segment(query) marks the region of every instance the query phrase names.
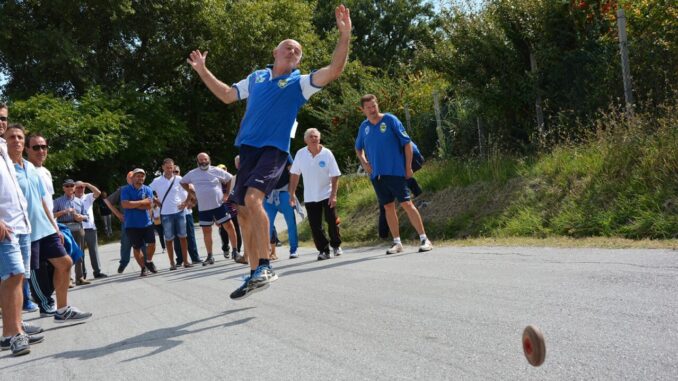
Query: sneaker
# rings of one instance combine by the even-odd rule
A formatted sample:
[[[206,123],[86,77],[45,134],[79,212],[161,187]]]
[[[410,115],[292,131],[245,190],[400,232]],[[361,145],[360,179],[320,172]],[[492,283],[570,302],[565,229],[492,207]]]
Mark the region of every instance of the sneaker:
[[[94,278],[97,279],[107,278],[108,276],[107,274],[99,272],[94,274]]]
[[[292,259],[298,258],[298,254],[295,252],[291,253],[290,252],[289,258]]]
[[[121,265],[120,265],[117,270],[118,275],[119,274],[122,274],[125,268],[125,266]]]
[[[270,283],[278,279],[278,275],[275,273],[270,265],[261,265],[257,267],[249,282],[255,284],[266,283]]]
[[[421,241],[421,244],[419,248],[419,252],[424,252],[431,251],[433,248],[431,242],[427,239]]]
[[[83,278],[81,278],[76,281],[76,285],[80,286],[83,285],[87,285],[91,284],[91,281],[88,280]]]
[[[237,256],[234,257],[234,261],[241,264],[248,264],[248,260],[247,259],[243,254],[237,253]]]
[[[56,312],[56,308],[54,306],[50,306],[52,307],[48,310],[40,311],[40,317],[52,317],[54,316]]]
[[[30,353],[29,336],[24,334],[18,334],[10,338],[10,349],[13,355],[16,356],[24,355]]]
[[[93,315],[89,312],[83,312],[74,307],[68,306],[63,313],[56,312],[54,316],[54,323],[63,323],[67,321],[71,321],[75,322],[78,321],[82,321],[88,319]]]
[[[3,350],[9,350],[11,347],[11,339],[14,337],[2,337],[0,340],[0,349]],[[40,342],[44,341],[44,336],[40,335],[30,335],[26,334],[28,337],[28,345],[42,343]]]
[[[173,265],[170,266],[169,269],[171,271],[177,270],[177,266],[173,264]]]
[[[270,282],[262,283],[254,283],[250,282],[251,278],[252,277],[248,276],[244,278],[243,284],[230,294],[230,298],[234,300],[238,300],[243,299],[255,292],[264,290],[270,286]]]
[[[215,263],[214,258],[212,254],[208,254],[207,258],[202,262],[203,267],[204,266],[211,265]]]
[[[140,277],[144,277],[147,276],[147,271],[146,267],[143,267],[141,270]]]
[[[34,301],[28,300],[27,301],[23,307],[23,312],[28,313],[38,311],[39,309],[38,305],[33,302]]]
[[[22,329],[26,334],[30,335],[34,335],[43,332],[43,328],[42,328],[38,326],[34,325],[24,322],[22,322]]]
[[[146,262],[146,266],[150,272],[155,273],[157,273],[157,271],[156,267],[152,261],[148,262]]]
[[[225,259],[230,259],[230,255],[229,252],[225,251],[227,252],[223,252],[223,255]]]
[[[333,253],[335,257],[340,256],[343,254],[343,251],[341,247],[336,247],[338,248],[333,248]]]
[[[330,259],[331,258],[329,253],[319,252],[317,259],[318,261]]]
[[[183,266],[185,268],[189,268],[193,267],[193,264],[191,263],[184,263]]]
[[[386,251],[386,254],[391,254],[400,253],[403,251],[403,247],[401,243],[394,243],[391,248]]]

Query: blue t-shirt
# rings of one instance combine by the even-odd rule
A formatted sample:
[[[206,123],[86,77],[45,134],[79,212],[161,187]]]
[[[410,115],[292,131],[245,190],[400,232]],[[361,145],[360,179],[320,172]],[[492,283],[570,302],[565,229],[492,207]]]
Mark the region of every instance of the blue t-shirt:
[[[55,229],[48,217],[43,207],[42,200],[46,193],[45,188],[39,174],[33,164],[22,158],[24,167],[22,168],[18,164],[14,164],[16,172],[17,181],[28,203],[28,214],[32,229],[31,234],[31,242],[35,242],[45,237],[56,233]]]
[[[371,179],[381,175],[400,176],[405,177],[405,157],[403,147],[411,141],[399,119],[391,114],[385,113],[382,119],[375,124],[371,124],[369,120],[365,120],[360,126],[355,145],[356,149],[364,150],[372,169]]]
[[[272,146],[289,153],[291,132],[299,110],[308,100],[315,93],[321,89],[312,84],[312,75],[300,75],[299,70],[295,70],[288,75],[272,78],[272,69],[268,69],[255,71],[245,79],[233,85],[237,91],[239,100],[247,99],[247,107],[235,144],[238,147],[245,145],[256,147]]]
[[[149,215],[149,211],[145,209],[132,209],[124,208],[124,212],[125,228],[143,228],[153,224]],[[137,190],[133,185],[128,185],[122,188],[120,197],[121,201],[138,201],[153,197],[152,190],[149,186],[143,185]]]

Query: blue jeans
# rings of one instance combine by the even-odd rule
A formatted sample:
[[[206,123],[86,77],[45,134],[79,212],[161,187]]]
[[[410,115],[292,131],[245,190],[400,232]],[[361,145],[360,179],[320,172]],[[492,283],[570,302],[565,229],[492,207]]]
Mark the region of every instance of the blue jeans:
[[[185,213],[183,210],[177,213],[166,215],[161,215],[162,224],[164,232],[164,237],[163,237],[165,241],[170,241],[174,240],[175,236],[181,238],[187,236],[186,227],[186,222]]]
[[[13,276],[21,274],[25,274],[25,270],[24,261],[22,257],[22,252],[20,243],[20,239],[15,235],[11,240],[6,238],[0,242],[0,280],[5,280]],[[28,235],[30,242],[30,236]]]
[[[275,218],[278,212],[282,213],[285,219],[288,229],[288,235],[290,247],[290,253],[296,253],[298,246],[298,239],[296,221],[294,210],[289,204],[290,194],[284,190],[279,193],[279,204],[277,205],[264,201],[264,208],[268,216],[270,237],[273,237],[274,225]]]
[[[185,216],[186,222],[186,234],[188,250],[187,250],[192,262],[195,263],[200,263],[200,257],[198,253],[197,246],[195,238],[195,231],[193,217],[192,213]],[[181,250],[175,250],[176,261],[177,265],[183,263],[183,258],[181,258]],[[178,237],[175,237],[174,242],[174,248],[180,248],[180,242]]]

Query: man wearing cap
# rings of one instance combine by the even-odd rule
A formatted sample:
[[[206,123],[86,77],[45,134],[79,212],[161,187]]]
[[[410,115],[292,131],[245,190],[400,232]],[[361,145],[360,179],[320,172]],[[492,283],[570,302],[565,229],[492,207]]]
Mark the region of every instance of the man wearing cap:
[[[131,243],[125,231],[125,221],[124,216],[121,210],[123,210],[121,203],[121,192],[127,185],[132,184],[132,180],[133,176],[132,171],[129,171],[126,176],[126,184],[121,186],[114,192],[105,199],[103,200],[106,205],[111,211],[112,214],[120,221],[121,225],[120,248],[120,257],[119,266],[117,270],[118,274],[122,274],[130,261],[130,257],[132,249]],[[146,248],[143,246],[142,251],[145,257],[146,253]]]
[[[98,242],[97,231],[94,218],[93,207],[95,201],[101,194],[100,190],[95,186],[89,183],[77,181],[75,185],[75,196],[81,200],[87,213],[88,218],[82,222],[85,236],[84,239],[89,255],[91,265],[93,269],[93,275],[95,279],[104,278],[108,277],[105,273],[101,272],[101,267],[98,252]],[[85,188],[89,189],[91,193],[85,193]],[[84,246],[82,249],[84,254]]]
[[[54,216],[58,222],[66,225],[71,232],[78,246],[84,250],[84,239],[85,233],[82,224],[83,221],[88,220],[87,212],[81,199],[75,197],[75,181],[71,179],[66,179],[62,185],[64,195],[54,200],[54,209],[53,207]],[[86,275],[86,269],[84,263],[84,258],[80,258],[74,265],[77,285],[84,285],[92,283],[85,279]]]
[[[157,199],[154,199],[152,189],[144,184],[146,175],[144,169],[137,168],[132,171],[132,183],[121,190],[121,204],[124,210],[125,232],[132,245],[135,259],[141,268],[141,272],[140,276],[147,276],[147,270],[156,273],[157,271],[152,259],[155,251],[155,234],[151,217],[149,213]],[[146,249],[147,257],[145,261],[141,250],[144,246]]]

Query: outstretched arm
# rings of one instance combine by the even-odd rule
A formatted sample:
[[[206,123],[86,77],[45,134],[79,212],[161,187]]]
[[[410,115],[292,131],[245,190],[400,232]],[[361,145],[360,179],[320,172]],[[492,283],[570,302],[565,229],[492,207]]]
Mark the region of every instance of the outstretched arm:
[[[335,9],[335,14],[337,26],[340,34],[337,44],[332,56],[332,60],[329,66],[324,67],[320,69],[313,74],[313,84],[318,87],[323,87],[339,77],[344,70],[348,57],[352,24],[349,9],[342,4]]]
[[[194,50],[189,56],[187,60],[188,64],[194,69],[201,79],[212,93],[223,102],[227,104],[234,103],[237,99],[237,90],[227,85],[215,77],[206,67],[206,59],[208,52],[201,53],[200,50]]]

